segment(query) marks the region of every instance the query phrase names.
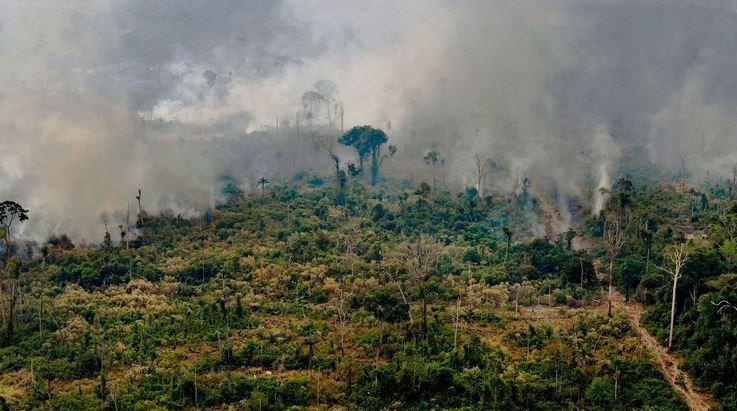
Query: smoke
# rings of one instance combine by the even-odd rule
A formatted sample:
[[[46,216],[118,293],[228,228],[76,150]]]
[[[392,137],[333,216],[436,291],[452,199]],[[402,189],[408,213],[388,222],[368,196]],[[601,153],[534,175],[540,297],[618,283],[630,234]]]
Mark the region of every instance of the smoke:
[[[607,131],[602,128],[595,136],[593,140],[593,144],[596,150],[593,157],[595,164],[597,175],[597,182],[593,196],[593,204],[592,213],[598,216],[603,209],[609,197],[613,182],[612,176],[617,172],[616,167],[621,155],[620,149]]]
[[[603,188],[610,188],[627,153],[647,153],[646,159],[670,173],[686,172],[696,177],[728,175],[737,159],[737,82],[737,49],[737,6],[730,0],[669,2],[657,0],[513,0],[469,1],[426,0],[355,2],[332,0],[106,1],[0,0],[0,199],[15,199],[31,210],[31,220],[22,226],[22,236],[39,239],[54,233],[97,242],[105,232],[99,216],[106,214],[114,227],[140,187],[146,211],[171,210],[192,216],[218,199],[218,177],[224,174],[235,176],[246,191],[262,176],[287,176],[302,168],[330,170],[325,156],[310,149],[301,96],[325,78],[337,85],[331,104],[342,103],[345,127],[364,123],[386,128],[400,149],[392,164],[396,175],[419,180],[430,176],[421,154],[435,147],[447,161],[444,169],[450,189],[474,185],[473,154],[490,158],[498,166],[486,180],[493,192],[509,193],[520,190],[520,180],[528,179],[530,193],[550,200],[564,227],[570,222],[571,204],[584,198],[586,188],[593,190],[592,212],[601,209]],[[309,127],[338,126],[333,105],[310,121]]]

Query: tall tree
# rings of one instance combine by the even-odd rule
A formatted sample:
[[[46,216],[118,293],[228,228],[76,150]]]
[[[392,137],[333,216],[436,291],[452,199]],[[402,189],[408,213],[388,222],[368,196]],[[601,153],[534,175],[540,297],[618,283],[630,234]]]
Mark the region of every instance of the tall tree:
[[[668,349],[672,348],[676,300],[677,286],[678,280],[681,276],[681,271],[689,256],[689,250],[684,243],[678,244],[680,245],[669,247],[665,252],[665,260],[667,265],[661,266],[655,266],[659,269],[671,275],[673,281],[670,320],[668,345]]]
[[[504,260],[506,263],[508,256],[511,245],[511,242],[513,233],[511,229],[507,226],[503,226],[502,230],[505,237],[506,243],[505,256]]]
[[[336,128],[336,123],[340,114],[340,110],[342,110],[342,103],[339,99],[339,91],[337,85],[331,80],[324,79],[316,82],[314,86],[318,93],[322,96],[326,111],[326,115],[329,127],[332,129]]]
[[[2,230],[1,234],[4,240],[5,246],[5,269],[0,270],[0,308],[2,311],[4,321],[5,309],[3,299],[3,285],[5,281],[4,275],[8,270],[10,264],[11,252],[11,228],[16,221],[22,223],[28,219],[28,210],[23,208],[20,204],[12,201],[3,201],[0,205],[0,227]],[[9,286],[10,296],[8,315],[8,319],[6,323],[6,336],[11,340],[14,333],[14,316],[16,301],[19,291],[16,281],[11,281]]]
[[[11,255],[11,228],[16,221],[21,223],[27,220],[28,216],[27,214],[29,210],[25,209],[19,204],[13,201],[3,201],[0,205],[0,228],[2,228],[2,233],[0,233],[3,237],[5,245],[5,256],[6,264],[9,260]]]
[[[610,212],[606,217],[604,222],[603,243],[609,262],[608,277],[609,275],[608,296],[608,315],[611,317],[613,285],[613,274],[615,261],[626,241],[626,228],[621,214],[617,212]]]
[[[320,105],[326,102],[326,100],[323,95],[317,92],[313,91],[307,91],[301,96],[302,105],[304,112],[304,116],[308,121],[309,131],[311,135],[313,132],[313,123],[316,113]]]
[[[363,169],[363,162],[367,157],[371,156],[371,184],[375,185],[378,179],[380,154],[381,146],[388,141],[388,137],[382,130],[367,126],[356,126],[338,138],[338,142],[341,144],[354,147],[357,151],[359,159],[360,168]]]
[[[437,166],[441,165],[444,160],[440,154],[437,150],[433,149],[425,154],[423,158],[426,164],[430,165],[432,168],[433,186],[433,190],[437,192],[437,181],[436,170]]]
[[[336,146],[335,142],[334,137],[326,136],[322,136],[320,137],[316,137],[315,146],[326,154],[332,163],[335,169],[336,177],[340,171],[340,159],[336,151]]]
[[[269,184],[271,184],[270,183],[269,179],[265,177],[261,177],[256,184],[260,186],[262,191],[262,195],[265,194],[265,186]]]
[[[422,237],[415,242],[405,246],[405,255],[408,271],[414,281],[419,285],[422,302],[422,326],[423,338],[427,338],[428,334],[427,307],[427,296],[426,283],[440,256],[441,247],[433,240],[427,237]]]
[[[136,197],[138,203],[139,209],[139,218],[141,226],[143,226],[144,222],[144,214],[142,208],[142,191],[139,187],[138,190],[138,194]]]
[[[616,183],[617,192],[616,194],[617,202],[617,206],[622,213],[626,209],[631,208],[632,204],[632,194],[634,187],[632,181],[624,177],[620,177]]]
[[[477,191],[479,198],[483,197],[483,189],[486,177],[493,163],[490,159],[483,159],[479,154],[475,154],[473,158],[474,163],[476,170],[477,183],[476,185]]]

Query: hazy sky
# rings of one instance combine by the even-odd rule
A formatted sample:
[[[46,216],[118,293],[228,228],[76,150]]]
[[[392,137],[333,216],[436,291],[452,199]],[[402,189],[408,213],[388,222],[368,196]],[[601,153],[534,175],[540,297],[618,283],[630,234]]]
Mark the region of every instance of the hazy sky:
[[[683,158],[694,175],[727,175],[737,160],[737,5],[734,0],[557,0],[451,1],[431,0],[379,1],[91,0],[0,0],[0,199],[22,200],[35,217],[23,227],[24,234],[38,239],[53,231],[97,240],[100,236],[99,214],[123,209],[141,184],[146,188],[147,209],[193,210],[200,194],[221,174],[253,162],[260,173],[269,173],[280,161],[251,155],[258,147],[243,148],[242,157],[179,142],[218,137],[248,138],[247,134],[279,118],[292,118],[302,94],[323,78],[336,82],[345,106],[346,124],[394,124],[393,138],[405,148],[405,159],[436,144],[448,159],[453,181],[459,185],[473,183],[469,156],[480,151],[506,167],[508,176],[525,175],[563,197],[579,195],[583,185],[615,174],[622,147],[640,145],[652,161],[672,172]],[[167,132],[145,125],[142,119],[168,121]]]

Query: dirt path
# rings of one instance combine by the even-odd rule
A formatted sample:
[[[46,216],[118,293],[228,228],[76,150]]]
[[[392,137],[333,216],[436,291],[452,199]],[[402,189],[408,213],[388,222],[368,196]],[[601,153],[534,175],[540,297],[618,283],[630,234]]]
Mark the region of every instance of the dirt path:
[[[673,389],[680,393],[686,402],[690,410],[709,410],[715,403],[713,399],[707,395],[697,391],[688,375],[684,372],[678,369],[679,360],[672,355],[662,346],[658,342],[641,324],[641,318],[643,310],[641,305],[634,303],[625,303],[624,297],[619,293],[614,291],[612,301],[613,307],[622,308],[627,314],[632,324],[638,332],[642,341],[653,356],[657,363],[660,370]],[[677,382],[680,375],[680,384]]]

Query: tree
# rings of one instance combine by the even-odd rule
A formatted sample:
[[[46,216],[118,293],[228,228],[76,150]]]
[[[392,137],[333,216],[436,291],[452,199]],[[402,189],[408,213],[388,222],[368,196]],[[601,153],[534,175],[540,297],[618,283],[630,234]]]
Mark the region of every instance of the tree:
[[[397,150],[397,146],[395,145],[388,145],[388,154],[383,155],[380,160],[379,162],[379,166],[383,166],[383,161],[387,158],[393,157],[396,154]]]
[[[620,209],[622,209],[629,205],[631,201],[631,196],[634,186],[631,180],[624,177],[622,177],[617,180],[616,185],[618,192],[617,196],[619,200]]]
[[[338,86],[331,80],[324,79],[317,81],[314,85],[314,87],[323,98],[326,110],[326,114],[328,122],[330,128],[336,128],[336,123],[339,116],[342,118],[342,112],[343,108],[342,103],[339,99],[339,93]]]
[[[725,240],[719,248],[719,250],[723,255],[726,261],[730,264],[737,260],[737,241],[733,240]]]
[[[338,184],[338,189],[337,204],[344,205],[346,202],[346,196],[347,176],[345,171],[339,170],[337,173],[336,177]]]
[[[600,377],[595,377],[586,391],[585,396],[587,402],[596,409],[611,409],[614,403],[614,386],[606,380]]]
[[[112,248],[112,241],[108,226],[106,219],[107,218],[103,218],[103,223],[105,227],[105,234],[103,238],[102,247],[105,250],[111,250]]]
[[[609,263],[609,267],[608,274],[609,278],[608,295],[608,315],[611,316],[614,266],[615,261],[626,241],[626,230],[620,214],[611,212],[607,215],[604,222],[603,245],[606,250]]]
[[[143,226],[144,222],[144,214],[142,208],[142,202],[141,204],[142,198],[142,191],[139,187],[138,190],[138,194],[136,197],[138,203],[139,209],[139,217],[141,226]]]
[[[363,169],[363,162],[369,155],[371,158],[371,184],[375,185],[378,179],[380,152],[381,146],[389,140],[387,136],[382,130],[367,126],[356,126],[337,139],[340,144],[353,147],[357,150],[360,168]]]
[[[317,92],[313,91],[308,91],[303,94],[301,98],[303,109],[305,113],[305,118],[307,118],[309,127],[310,135],[313,131],[313,120],[315,116],[315,112],[318,108],[320,104],[326,102],[326,100],[323,95]]]
[[[424,197],[431,191],[431,186],[430,188],[429,184],[424,181],[422,181],[419,185],[414,194]]]
[[[362,169],[358,167],[353,163],[349,163],[347,167],[348,174],[349,174],[352,179],[353,179],[360,175],[362,171]]]
[[[266,177],[262,177],[258,180],[257,185],[261,186],[262,194],[262,196],[265,192],[265,186],[271,183],[270,182]]]
[[[425,237],[420,237],[416,242],[405,245],[405,256],[408,271],[413,279],[419,286],[422,300],[422,328],[423,336],[426,340],[428,333],[427,308],[427,295],[426,284],[429,278],[431,272],[434,268],[440,256],[441,247],[432,239]]]
[[[433,190],[437,192],[437,181],[436,170],[437,166],[442,164],[444,161],[439,152],[433,149],[425,154],[423,158],[426,164],[431,165],[432,169],[433,185]]]
[[[15,221],[22,223],[28,219],[28,210],[23,208],[20,204],[12,201],[3,201],[0,205],[0,226],[5,244],[5,269],[0,272],[0,308],[4,317],[4,304],[2,299],[4,276],[5,271],[7,271],[10,264],[11,250],[11,229]],[[9,314],[8,321],[6,325],[6,334],[8,338],[12,339],[14,332],[14,310],[17,296],[19,291],[16,283],[14,280],[9,287],[10,293]]]
[[[682,276],[681,285],[687,289],[693,305],[696,307],[700,286],[706,278],[726,271],[720,253],[712,247],[707,247],[695,246],[690,249],[688,262],[683,267],[681,272]]]
[[[504,261],[506,262],[507,260],[511,244],[512,237],[513,233],[511,229],[507,226],[503,226],[502,230],[505,237],[506,243],[505,256]]]
[[[340,172],[340,159],[335,150],[336,146],[335,142],[332,137],[324,136],[316,139],[315,144],[317,148],[325,153],[331,161],[335,169],[336,175]]]
[[[27,220],[28,216],[27,214],[29,210],[25,209],[19,204],[13,201],[3,201],[0,205],[0,228],[2,228],[2,235],[4,239],[5,247],[5,253],[6,265],[9,261],[11,253],[11,229],[15,221],[21,223]]]
[[[577,234],[577,232],[571,227],[569,227],[567,231],[564,234],[565,243],[567,251],[568,250],[572,250],[573,245],[573,241]]]
[[[345,353],[345,335],[349,318],[349,306],[348,302],[352,296],[351,292],[346,292],[340,283],[337,283],[335,290],[335,294],[330,301],[330,304],[335,311],[340,325],[340,347],[341,357],[343,357]]]
[[[493,162],[489,159],[483,159],[479,154],[475,154],[473,158],[476,170],[477,184],[477,192],[479,197],[483,197],[483,190],[485,179],[489,171],[493,166]]]
[[[671,275],[673,279],[672,295],[670,321],[668,345],[668,349],[671,349],[672,345],[675,313],[677,285],[678,280],[681,276],[681,270],[689,257],[689,250],[683,242],[677,246],[668,247],[665,252],[665,259],[668,264],[673,266],[655,266],[659,269]]]

